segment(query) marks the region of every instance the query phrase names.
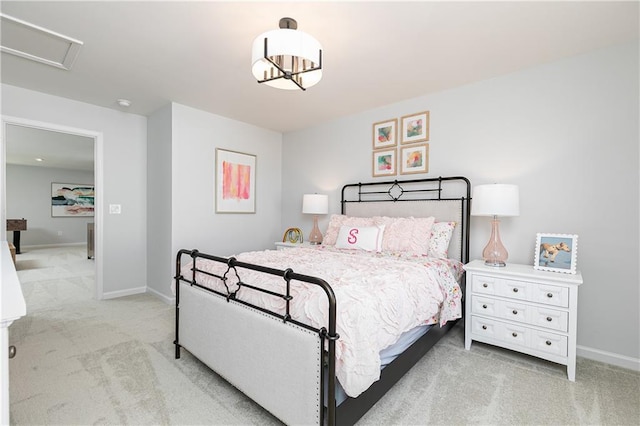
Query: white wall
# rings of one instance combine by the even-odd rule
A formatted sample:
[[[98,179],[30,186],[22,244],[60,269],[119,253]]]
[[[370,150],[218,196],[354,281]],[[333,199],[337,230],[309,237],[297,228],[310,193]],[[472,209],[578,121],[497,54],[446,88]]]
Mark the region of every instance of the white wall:
[[[371,181],[372,123],[426,110],[430,110],[430,172],[424,176],[465,175],[473,185],[496,182],[520,185],[521,216],[502,219],[501,232],[511,262],[533,264],[536,232],[579,234],[577,263],[585,280],[579,295],[578,353],[595,359],[602,355],[623,365],[640,367],[639,222],[639,82],[639,46],[635,43],[615,47],[525,70],[501,77],[375,109],[312,128],[283,135],[283,156],[283,210],[281,228],[304,225],[305,236],[310,230],[312,220],[299,213],[304,192],[321,192],[330,194],[330,213],[339,213],[339,190],[344,183]],[[489,236],[490,226],[487,218],[473,217],[472,221],[471,258],[479,258]],[[328,214],[320,224],[326,229]]]
[[[159,252],[159,259],[149,256],[149,270],[157,268],[162,274],[150,286],[159,296],[169,299],[173,296],[170,291],[171,278],[174,273],[175,255],[179,249],[197,249],[203,252],[226,256],[244,251],[274,248],[274,242],[281,238],[280,221],[281,208],[282,134],[174,103],[169,111],[163,108],[150,118],[150,144],[158,144],[163,153],[150,153],[149,161],[158,161],[163,167],[150,166],[150,179],[164,173],[170,174],[171,186],[166,189],[166,196],[170,198],[172,207],[170,226],[167,222],[166,212],[161,212],[162,219],[155,219],[154,230],[150,221],[149,234],[171,232],[170,251],[166,251],[166,240],[158,241],[161,247],[152,249]],[[219,148],[256,155],[256,214],[223,214],[215,213],[214,181],[215,177],[215,148]],[[166,206],[166,200],[160,200],[160,186],[151,182],[149,197],[156,200],[154,205]],[[171,154],[167,155],[167,132],[171,132]],[[168,181],[165,175],[161,180],[166,186]],[[155,211],[149,210],[149,216],[154,215]],[[167,265],[171,265],[171,271],[167,271]]]
[[[168,302],[171,298],[168,288],[174,273],[175,254],[172,250],[171,240],[172,232],[172,160],[171,156],[172,132],[172,105],[168,104],[154,113],[148,118],[147,165],[147,267],[148,289],[155,294]]]
[[[104,297],[114,297],[144,291],[146,284],[146,117],[140,116],[2,84],[2,98],[1,111],[2,115],[102,133],[103,139],[103,152],[99,153],[103,166],[103,205],[97,205],[95,209],[100,209],[104,221],[102,233],[103,287]],[[108,204],[121,204],[122,215],[108,215]],[[96,185],[100,181],[96,175]]]
[[[93,217],[82,216],[74,217],[51,217],[51,182],[68,183],[79,183],[93,185],[94,181],[93,172],[42,167],[14,165],[6,165],[6,204],[7,218],[27,218],[27,231],[21,232],[20,240],[23,253],[26,246],[80,243],[86,243],[87,237],[87,223],[95,221]],[[13,235],[7,235],[7,239],[12,241]]]

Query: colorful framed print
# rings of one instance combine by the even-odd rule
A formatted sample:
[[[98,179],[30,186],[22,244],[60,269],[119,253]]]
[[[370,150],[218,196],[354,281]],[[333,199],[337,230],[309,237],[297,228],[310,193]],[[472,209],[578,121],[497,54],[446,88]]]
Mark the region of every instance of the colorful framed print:
[[[420,144],[400,148],[400,174],[428,173],[429,169],[429,144]]]
[[[401,144],[410,144],[429,140],[429,119],[430,113],[427,111],[415,114],[401,117]]]
[[[215,184],[216,192],[216,204],[215,202],[216,213],[255,213],[256,197],[256,156],[254,155],[220,149],[216,149],[216,180]]]
[[[392,149],[388,150],[379,150],[373,152],[373,177],[384,176],[393,176],[397,174],[396,166],[397,162],[396,155],[396,149]]]
[[[373,150],[396,146],[397,142],[397,119],[394,119],[376,123],[373,124]]]
[[[70,217],[91,216],[95,215],[94,209],[95,191],[94,185],[90,184],[51,183],[51,217]]]
[[[548,271],[576,274],[577,248],[577,242],[578,236],[570,234],[559,234],[537,233],[534,269]]]

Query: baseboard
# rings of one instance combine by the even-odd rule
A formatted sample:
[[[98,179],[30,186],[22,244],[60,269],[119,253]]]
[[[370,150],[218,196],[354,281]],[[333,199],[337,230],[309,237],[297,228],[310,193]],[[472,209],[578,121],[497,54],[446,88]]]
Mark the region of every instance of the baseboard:
[[[640,359],[617,354],[592,348],[577,345],[576,351],[577,349],[577,356],[583,357],[589,359],[602,362],[624,368],[636,371],[640,371]]]
[[[30,249],[53,248],[58,247],[81,246],[86,246],[87,242],[78,242],[74,243],[61,243],[53,244],[31,245],[21,245],[21,251],[22,251]]]
[[[169,297],[161,293],[156,290],[149,287],[147,287],[147,292],[152,294],[160,299],[167,304],[171,305],[175,305],[175,297]]]
[[[144,293],[147,291],[147,286],[142,286],[144,287],[139,287],[130,289],[103,293],[102,298],[104,300],[117,298],[127,296]]]

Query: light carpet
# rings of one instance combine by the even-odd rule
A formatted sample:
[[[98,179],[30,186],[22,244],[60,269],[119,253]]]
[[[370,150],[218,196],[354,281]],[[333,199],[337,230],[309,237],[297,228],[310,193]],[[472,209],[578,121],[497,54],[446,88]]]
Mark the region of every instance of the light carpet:
[[[64,247],[53,249],[26,249],[18,258],[18,271],[27,303],[28,315],[10,327],[10,344],[17,346],[17,356],[10,361],[11,425],[249,425],[280,424],[277,420],[214,373],[183,349],[181,360],[174,359],[174,309],[153,296],[145,294],[104,301],[93,300],[93,261],[87,259],[84,247]],[[585,359],[578,358],[576,383],[568,381],[563,366],[475,342],[469,352],[464,349],[464,329],[457,327],[440,342],[375,406],[359,421],[361,425],[491,424],[552,425],[635,425],[640,424],[640,373]]]

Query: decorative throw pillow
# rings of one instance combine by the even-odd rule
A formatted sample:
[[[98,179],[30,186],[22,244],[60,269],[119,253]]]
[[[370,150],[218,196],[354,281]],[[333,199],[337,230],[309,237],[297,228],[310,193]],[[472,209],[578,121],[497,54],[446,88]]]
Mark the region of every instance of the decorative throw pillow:
[[[340,229],[343,225],[359,227],[366,226],[374,226],[373,218],[353,217],[345,215],[333,214],[330,219],[328,227],[323,239],[323,245],[335,245]]]
[[[431,233],[429,249],[429,257],[446,258],[448,257],[448,248],[456,223],[457,222],[437,222],[433,224]]]
[[[385,226],[362,227],[342,225],[340,229],[335,245],[336,248],[353,249],[358,249],[368,251],[373,251],[380,252],[382,249],[382,243]]]
[[[419,255],[428,255],[430,241],[431,229],[435,220],[434,217],[421,218],[407,217],[373,217],[375,225],[386,225],[382,247],[383,251],[388,252],[401,252]]]

